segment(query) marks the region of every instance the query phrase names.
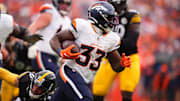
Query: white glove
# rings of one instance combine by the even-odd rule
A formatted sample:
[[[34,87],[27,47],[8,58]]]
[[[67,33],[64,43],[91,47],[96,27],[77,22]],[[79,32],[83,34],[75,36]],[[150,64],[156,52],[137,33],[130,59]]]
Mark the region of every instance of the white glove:
[[[30,46],[28,49],[28,57],[29,59],[33,59],[36,58],[37,54],[37,53],[39,49],[37,46],[33,45],[34,46]]]

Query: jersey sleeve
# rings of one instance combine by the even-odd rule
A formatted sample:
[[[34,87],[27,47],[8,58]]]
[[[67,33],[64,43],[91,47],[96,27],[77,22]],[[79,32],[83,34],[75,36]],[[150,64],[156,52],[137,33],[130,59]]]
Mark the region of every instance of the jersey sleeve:
[[[41,6],[39,10],[41,13],[48,12],[48,13],[52,13],[52,9],[53,9],[51,5],[47,4],[45,4]]]
[[[128,11],[132,13],[132,18],[131,16],[130,22],[131,24],[140,23],[141,21],[141,17],[139,12],[135,10],[132,9]]]
[[[110,52],[119,48],[121,43],[120,37],[115,33],[114,32],[110,33],[112,34],[111,37],[110,41],[111,40],[110,46],[111,46],[108,50],[108,52]]]

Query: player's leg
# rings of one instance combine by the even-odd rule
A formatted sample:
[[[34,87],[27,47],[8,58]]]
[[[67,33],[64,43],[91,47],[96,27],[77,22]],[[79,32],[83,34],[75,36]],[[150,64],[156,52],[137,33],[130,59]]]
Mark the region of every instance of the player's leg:
[[[101,64],[100,68],[97,73],[94,79],[93,84],[93,89],[94,101],[103,101],[104,97],[108,92],[111,86],[111,85],[115,78],[117,74],[117,73],[113,71],[109,62],[108,63],[108,59],[104,58]]]
[[[55,93],[54,98],[53,96],[54,101],[62,101],[60,100],[65,101],[92,101],[93,99],[93,97],[89,88],[88,87],[88,86],[80,75],[80,74],[76,72],[77,71],[71,69],[67,66],[62,66],[59,71],[58,73],[57,71],[57,76],[56,76],[57,78],[58,90],[55,91]]]
[[[55,73],[57,73],[55,72],[59,70],[58,69],[57,60],[55,56],[45,53],[41,52],[38,52],[36,58],[32,60],[32,65],[34,68],[35,66],[37,70],[50,70],[54,72]]]
[[[139,81],[140,77],[140,62],[138,54],[132,54],[134,55],[130,55],[131,60],[132,64],[131,62],[131,66],[130,68],[126,68],[125,70],[120,73],[119,74],[120,84],[121,92],[123,97],[123,101],[132,101],[132,98],[133,92]]]

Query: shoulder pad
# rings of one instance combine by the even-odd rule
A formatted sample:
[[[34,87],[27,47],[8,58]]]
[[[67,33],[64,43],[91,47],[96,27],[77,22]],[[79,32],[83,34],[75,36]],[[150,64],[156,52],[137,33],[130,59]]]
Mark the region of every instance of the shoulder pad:
[[[21,73],[18,77],[18,79],[19,79],[28,74],[30,72],[23,72],[25,73]]]
[[[30,72],[25,72],[21,74],[18,76],[18,78],[19,80],[24,78],[28,78],[27,77],[32,79],[33,77],[34,79],[34,73]]]
[[[128,12],[138,14],[140,14],[137,10],[133,9],[129,9]]]
[[[72,25],[75,31],[79,30],[78,29],[77,26],[81,27],[81,25],[83,25],[85,21],[84,19],[76,18],[78,19],[74,19],[72,22]]]
[[[130,23],[140,23],[141,21],[141,17],[139,12],[133,9],[129,9],[131,10],[127,10],[131,13],[133,13],[132,17],[130,21]]]
[[[43,11],[48,9],[52,9],[52,6],[49,4],[45,4],[41,6],[39,10],[40,12],[44,12]]]

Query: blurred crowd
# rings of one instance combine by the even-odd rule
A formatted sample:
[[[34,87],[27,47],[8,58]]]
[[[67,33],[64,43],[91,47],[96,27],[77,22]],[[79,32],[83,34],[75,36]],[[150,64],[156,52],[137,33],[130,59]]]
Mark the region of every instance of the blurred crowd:
[[[139,52],[141,57],[141,61],[142,77],[144,88],[144,94],[149,97],[153,99],[152,101],[155,101],[159,99],[171,101],[179,101],[180,99],[178,97],[180,93],[179,91],[180,81],[180,26],[180,2],[177,0],[129,0],[129,6],[135,9],[141,13],[142,18],[141,31],[141,35],[139,41]]]
[[[145,99],[142,101],[180,101],[180,91],[180,53],[180,4],[179,0],[128,0],[129,9],[133,8],[140,12],[142,18],[141,29],[141,33],[140,38],[138,44],[139,52],[141,60],[141,81],[137,89],[137,93],[140,96],[145,96],[146,100]],[[13,15],[17,23],[26,27],[38,16],[39,11],[39,7],[43,4],[52,1],[50,0],[0,0],[0,3],[2,3],[7,7],[8,13]],[[72,19],[79,17],[87,18],[87,12],[88,6],[97,0],[73,0],[72,9],[70,15]]]

